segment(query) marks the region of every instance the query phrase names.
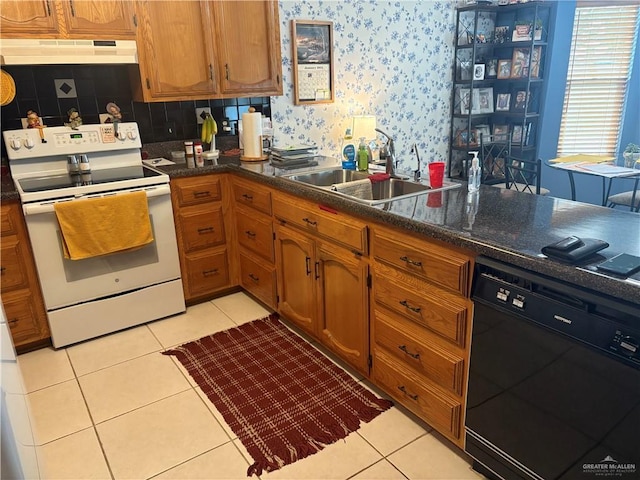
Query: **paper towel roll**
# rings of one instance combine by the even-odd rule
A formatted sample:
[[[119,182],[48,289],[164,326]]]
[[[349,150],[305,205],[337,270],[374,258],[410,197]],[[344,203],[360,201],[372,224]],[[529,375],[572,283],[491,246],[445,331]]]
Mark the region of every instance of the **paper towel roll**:
[[[242,113],[243,138],[244,154],[245,159],[262,159],[264,158],[262,150],[262,118],[261,113],[257,112],[253,113]]]

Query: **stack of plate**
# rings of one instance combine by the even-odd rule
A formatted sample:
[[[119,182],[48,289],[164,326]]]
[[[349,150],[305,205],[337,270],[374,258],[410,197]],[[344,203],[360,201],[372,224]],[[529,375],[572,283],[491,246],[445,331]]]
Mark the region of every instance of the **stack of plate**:
[[[273,166],[284,169],[291,168],[298,168],[304,166],[312,166],[317,165],[318,150],[316,145],[299,145],[282,148],[272,146],[270,158]]]
[[[15,83],[11,75],[4,71],[5,70],[0,70],[0,105],[5,106],[12,102],[15,97],[16,92]]]

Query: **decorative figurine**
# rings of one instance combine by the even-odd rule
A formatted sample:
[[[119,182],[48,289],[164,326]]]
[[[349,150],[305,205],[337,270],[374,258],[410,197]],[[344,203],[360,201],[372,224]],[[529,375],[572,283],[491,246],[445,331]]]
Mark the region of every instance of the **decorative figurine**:
[[[83,123],[82,119],[79,114],[79,113],[76,108],[71,108],[71,109],[67,111],[68,117],[68,123],[65,123],[65,126],[69,127],[74,130],[78,130],[78,127]]]
[[[109,102],[106,107],[107,112],[111,118],[107,120],[107,123],[114,123],[114,134],[117,139],[118,135],[118,125],[122,119],[122,115],[119,107],[113,102]]]
[[[27,110],[27,128],[34,128],[38,129],[40,138],[41,138],[41,143],[47,143],[44,137],[43,128],[44,128],[41,123],[39,116],[36,112],[32,110]]]

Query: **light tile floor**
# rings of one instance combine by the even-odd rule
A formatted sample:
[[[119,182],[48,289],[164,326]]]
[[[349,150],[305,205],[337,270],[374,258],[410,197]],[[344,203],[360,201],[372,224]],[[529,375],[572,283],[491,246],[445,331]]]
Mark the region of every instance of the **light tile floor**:
[[[42,477],[48,479],[197,479],[244,480],[252,458],[215,409],[176,359],[158,353],[170,347],[265,316],[270,313],[242,292],[187,308],[186,314],[158,321],[59,350],[44,349],[20,355],[19,360],[34,417],[34,428]],[[474,480],[485,478],[471,470],[468,458],[427,426],[401,408],[393,407],[346,438],[327,447],[323,451],[274,472],[262,474],[261,479],[313,480],[318,479],[397,480],[445,479]],[[348,372],[368,388],[373,388],[358,375]]]

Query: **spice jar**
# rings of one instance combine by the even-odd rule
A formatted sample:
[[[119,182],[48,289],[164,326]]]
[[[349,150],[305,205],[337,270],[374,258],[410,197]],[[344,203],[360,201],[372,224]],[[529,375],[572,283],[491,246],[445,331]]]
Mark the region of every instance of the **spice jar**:
[[[185,141],[184,144],[185,148],[185,152],[187,167],[190,168],[194,168],[195,166],[194,155],[194,145],[193,141]]]

